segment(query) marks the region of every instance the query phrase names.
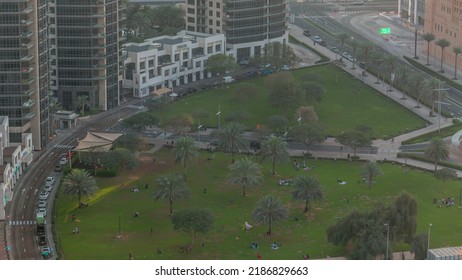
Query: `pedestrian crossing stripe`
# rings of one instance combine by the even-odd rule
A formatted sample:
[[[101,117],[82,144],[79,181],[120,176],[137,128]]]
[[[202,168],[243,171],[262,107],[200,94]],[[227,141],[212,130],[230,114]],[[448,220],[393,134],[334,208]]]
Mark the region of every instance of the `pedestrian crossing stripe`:
[[[35,225],[36,223],[36,221],[28,220],[29,221],[24,221],[20,220],[22,221],[9,221],[8,225],[14,226],[29,225]]]

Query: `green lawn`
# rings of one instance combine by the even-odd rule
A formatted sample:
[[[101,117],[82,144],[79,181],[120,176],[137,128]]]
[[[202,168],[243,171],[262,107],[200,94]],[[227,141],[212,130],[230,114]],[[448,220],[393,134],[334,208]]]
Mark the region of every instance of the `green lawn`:
[[[331,65],[307,68],[291,71],[292,75],[298,80],[306,79],[307,73],[318,73],[323,77],[321,83],[326,90],[326,94],[320,104],[314,104],[315,110],[319,118],[319,122],[325,126],[329,135],[335,136],[346,130],[352,129],[359,125],[365,125],[373,128],[373,135],[378,138],[390,137],[420,128],[425,126],[425,121],[360,82],[336,67]],[[201,124],[211,127],[218,127],[217,113],[219,106],[222,113],[221,118],[221,125],[225,124],[227,116],[235,112],[247,111],[249,117],[242,122],[250,129],[254,129],[258,125],[267,125],[269,117],[273,115],[286,115],[293,126],[297,125],[295,115],[295,109],[291,112],[284,112],[269,105],[268,96],[267,80],[274,76],[267,76],[247,81],[256,85],[259,90],[257,95],[244,104],[235,100],[234,94],[240,83],[233,84],[228,87],[209,90],[188,98],[183,99],[176,102],[166,110],[165,117],[176,115],[182,111],[192,115],[199,110],[209,113],[207,117],[200,119]],[[161,114],[157,113],[159,119]]]
[[[291,201],[289,186],[278,186],[279,177],[269,176],[269,164],[263,164],[265,178],[261,187],[248,190],[248,197],[242,197],[241,188],[227,185],[225,180],[231,159],[222,154],[216,154],[216,160],[207,160],[207,153],[202,153],[197,164],[189,168],[187,183],[191,193],[191,200],[175,202],[174,208],[203,207],[211,209],[216,218],[213,230],[206,235],[199,235],[191,253],[180,253],[178,248],[190,242],[190,235],[173,231],[168,212],[168,203],[164,201],[155,202],[152,198],[155,178],[169,170],[180,172],[180,167],[174,165],[168,148],[155,153],[156,159],[154,167],[144,166],[152,171],[141,174],[142,169],[127,172],[116,178],[98,179],[101,191],[87,208],[76,209],[76,199],[59,193],[55,210],[55,231],[61,243],[65,259],[127,259],[130,251],[135,259],[255,259],[257,251],[266,259],[300,259],[306,252],[313,258],[345,255],[343,248],[333,246],[326,242],[326,228],[336,222],[337,217],[344,217],[352,208],[367,209],[379,202],[390,203],[401,191],[406,190],[415,196],[418,202],[418,233],[428,230],[428,223],[432,223],[431,247],[459,246],[462,227],[460,222],[461,208],[437,208],[431,201],[436,197],[441,198],[443,189],[440,183],[429,173],[418,170],[405,171],[400,165],[380,164],[385,176],[378,178],[371,191],[365,184],[357,183],[360,166],[364,163],[328,160],[308,161],[314,168],[311,172],[319,179],[326,192],[325,200],[313,204],[312,220],[307,219],[301,202]],[[289,219],[274,225],[272,236],[265,236],[266,226],[253,223],[251,215],[257,200],[267,194],[277,195],[290,210]],[[460,181],[449,181],[444,188],[444,197],[455,197],[458,206]],[[292,178],[307,171],[296,171],[289,163],[275,167],[283,178]],[[245,220],[255,227],[247,232],[241,230]],[[282,243],[278,251],[269,248],[272,242]],[[256,251],[247,247],[254,241],[261,246]],[[130,192],[132,185],[142,188],[139,193]],[[348,182],[345,186],[337,184],[336,177]],[[72,229],[79,226],[80,234],[72,235]],[[116,238],[119,230],[119,216],[121,223],[121,238]],[[78,221],[73,221],[69,218],[75,212]],[[140,211],[140,217],[133,218],[134,211]],[[148,190],[143,189],[146,182],[150,184]],[[397,249],[410,249],[401,244]],[[158,254],[156,249],[161,249],[164,254]],[[207,187],[207,193],[202,192]]]

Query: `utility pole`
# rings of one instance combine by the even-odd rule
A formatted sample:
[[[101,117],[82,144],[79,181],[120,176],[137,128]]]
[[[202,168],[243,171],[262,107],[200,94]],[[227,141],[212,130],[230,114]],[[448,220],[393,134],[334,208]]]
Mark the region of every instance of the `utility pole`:
[[[418,59],[417,52],[417,36],[418,34],[417,30],[417,26],[415,29],[415,52],[414,59]]]

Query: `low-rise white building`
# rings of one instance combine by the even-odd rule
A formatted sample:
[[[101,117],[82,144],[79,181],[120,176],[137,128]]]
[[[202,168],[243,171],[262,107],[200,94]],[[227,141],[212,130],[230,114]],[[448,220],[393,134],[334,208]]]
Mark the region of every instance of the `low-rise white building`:
[[[131,89],[134,97],[142,98],[161,88],[172,88],[172,87],[203,79],[210,76],[205,69],[205,62],[211,56],[217,54],[225,54],[225,38],[223,34],[209,34],[187,31],[180,31],[176,36],[162,36],[149,39],[142,43],[129,43],[124,46],[127,56],[124,61],[125,70],[123,80],[123,87],[126,89]]]

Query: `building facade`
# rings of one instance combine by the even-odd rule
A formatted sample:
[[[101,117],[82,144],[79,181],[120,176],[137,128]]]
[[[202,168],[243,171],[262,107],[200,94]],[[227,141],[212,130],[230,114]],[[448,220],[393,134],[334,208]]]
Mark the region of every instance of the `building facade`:
[[[9,141],[20,145],[24,135],[30,133],[34,135],[33,141],[34,149],[40,149],[47,144],[49,135],[48,126],[48,101],[50,92],[49,83],[49,72],[47,14],[47,0],[1,0],[0,5],[0,115],[9,116]]]
[[[227,53],[234,56],[238,60],[245,59],[263,54],[264,50],[266,44],[276,42],[284,44],[288,43],[287,20],[287,5],[285,0],[186,0],[185,4],[186,14],[185,12],[186,29],[189,31],[195,31],[213,34],[223,33],[226,37],[226,43]]]
[[[186,31],[181,31],[175,36],[162,36],[146,40],[142,43],[127,43],[124,47],[128,57],[124,60],[124,72],[123,87],[132,91],[134,97],[141,98],[149,95],[162,88],[171,88],[175,86],[186,84],[210,76],[205,70],[205,64],[207,59],[212,55],[225,53],[225,39],[223,34],[210,34]]]
[[[450,42],[450,46],[444,49],[444,62],[451,65],[455,65],[455,53],[452,51],[454,47],[462,47],[462,0],[426,0],[424,33],[431,33],[435,35],[435,40],[430,43],[430,54],[434,56],[437,59],[441,60],[442,52],[441,48],[435,44],[440,39],[445,39]],[[457,65],[462,65],[462,59],[459,54]],[[425,48],[427,48],[427,44],[425,44]]]
[[[398,0],[398,13],[401,18],[409,23],[413,25],[422,27],[425,23],[425,4],[426,0]]]
[[[50,27],[51,67],[52,76],[51,85],[55,97],[57,97],[64,109],[75,110],[78,96],[87,96],[91,108],[97,108],[103,110],[107,110],[118,106],[120,97],[119,90],[119,28],[122,5],[120,0],[54,0],[49,2]]]

